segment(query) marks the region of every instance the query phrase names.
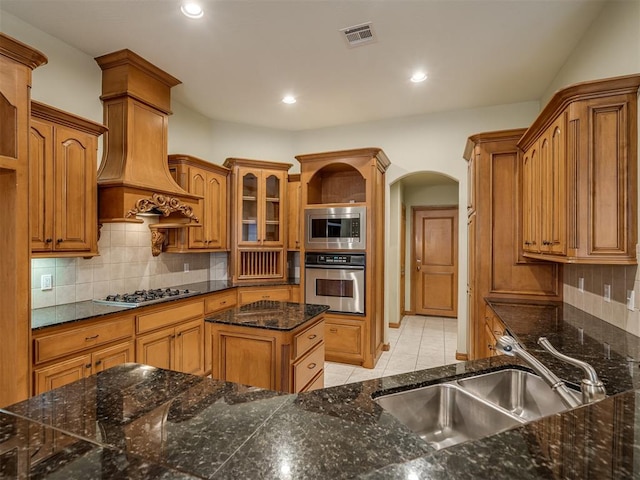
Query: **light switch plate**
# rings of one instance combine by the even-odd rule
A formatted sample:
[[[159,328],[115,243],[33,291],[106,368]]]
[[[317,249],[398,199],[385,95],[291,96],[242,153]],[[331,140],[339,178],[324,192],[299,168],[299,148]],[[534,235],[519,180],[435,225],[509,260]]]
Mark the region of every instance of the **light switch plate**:
[[[41,289],[42,291],[51,290],[52,288],[52,275],[50,274],[45,274],[41,275]]]

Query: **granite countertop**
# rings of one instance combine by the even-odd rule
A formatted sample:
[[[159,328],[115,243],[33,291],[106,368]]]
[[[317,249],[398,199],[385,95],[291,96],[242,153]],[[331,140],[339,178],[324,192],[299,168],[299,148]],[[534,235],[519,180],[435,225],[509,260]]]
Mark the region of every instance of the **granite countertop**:
[[[621,335],[599,320],[561,304],[537,305],[533,310],[521,305],[491,303],[512,333],[525,344],[538,335],[547,334],[554,344],[582,329],[583,353],[593,351],[592,364],[600,374],[613,370],[616,363],[628,373],[607,377],[609,393],[627,390],[596,403],[534,421],[497,434],[437,451],[380,407],[374,400],[378,396],[504,368],[526,368],[516,359],[505,355],[297,394],[285,394],[134,364],[125,364],[0,410],[0,453],[10,450],[25,461],[1,464],[3,474],[12,465],[30,468],[31,475],[55,478],[165,478],[402,479],[431,478],[440,479],[637,478],[640,473],[640,439],[634,426],[640,423],[640,403],[637,392],[629,389],[637,375],[618,359],[633,351],[637,338],[610,344],[613,360],[595,354],[599,343]],[[551,367],[561,378],[572,371],[568,367]],[[568,339],[558,349],[571,348]]]
[[[145,306],[138,307],[116,306],[89,301],[84,301],[36,309],[31,310],[31,323],[32,331],[61,324],[80,321],[101,316],[133,310],[140,308],[145,308]],[[173,289],[188,290],[196,293],[186,298],[193,298],[242,286],[251,287],[260,286],[299,285],[299,279],[294,278],[281,282],[272,282],[267,284],[263,282],[239,285],[235,285],[228,281],[208,281],[179,285],[169,286]],[[165,300],[149,306],[155,306],[165,303],[183,300],[185,297],[176,298],[168,296]]]
[[[240,306],[227,309],[205,318],[205,322],[218,323],[239,326],[260,328],[272,330],[290,331],[322,314],[330,308],[325,305],[305,304],[275,301],[267,301],[263,300]]]

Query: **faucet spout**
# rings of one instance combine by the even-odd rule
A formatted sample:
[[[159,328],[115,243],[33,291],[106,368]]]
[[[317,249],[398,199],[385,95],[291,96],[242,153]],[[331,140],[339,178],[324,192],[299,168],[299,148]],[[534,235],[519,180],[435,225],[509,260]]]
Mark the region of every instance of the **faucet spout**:
[[[564,404],[568,407],[573,408],[581,405],[581,402],[573,395],[564,382],[536,358],[524,349],[520,347],[514,338],[508,335],[504,335],[497,339],[496,347],[502,352],[507,355],[516,356],[528,364],[531,368],[537,374],[559,395]]]
[[[582,369],[585,376],[581,383],[581,390],[583,403],[590,403],[605,398],[606,392],[604,385],[600,380],[594,368],[588,363],[563,354],[556,350],[546,337],[540,337],[537,342],[553,356],[565,362]]]

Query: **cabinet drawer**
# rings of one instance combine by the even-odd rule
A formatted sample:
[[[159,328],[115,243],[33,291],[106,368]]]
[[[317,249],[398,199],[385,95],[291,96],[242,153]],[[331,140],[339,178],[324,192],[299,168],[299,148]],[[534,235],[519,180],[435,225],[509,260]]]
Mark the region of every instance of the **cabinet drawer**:
[[[319,373],[323,370],[324,364],[324,343],[321,343],[316,347],[307,355],[294,364],[294,386],[295,392],[299,392]]]
[[[71,330],[37,338],[34,339],[35,359],[35,363],[40,363],[89,348],[117,340],[131,337],[133,334],[133,317],[128,317],[119,320],[103,323],[99,323],[86,327]]]
[[[320,320],[320,322],[298,334],[294,338],[294,358],[297,358],[303,355],[315,345],[324,339],[324,322]]]
[[[327,352],[358,355],[362,354],[362,325],[356,324],[342,324],[325,322],[325,336],[326,348]]]
[[[166,307],[147,314],[138,315],[137,320],[137,332],[139,333],[154,330],[163,327],[175,324],[179,322],[204,315],[204,301],[198,301],[174,307]]]
[[[319,375],[315,378],[306,386],[300,391],[304,392],[311,391],[320,389],[324,388],[324,370],[322,370]]]
[[[212,313],[222,309],[234,306],[237,304],[237,293],[235,289],[231,290],[233,291],[213,295],[206,298],[205,301],[205,313]]]
[[[289,286],[285,288],[272,288],[244,290],[240,290],[239,296],[240,304],[242,305],[262,300],[281,301],[288,302],[290,299],[290,293]]]

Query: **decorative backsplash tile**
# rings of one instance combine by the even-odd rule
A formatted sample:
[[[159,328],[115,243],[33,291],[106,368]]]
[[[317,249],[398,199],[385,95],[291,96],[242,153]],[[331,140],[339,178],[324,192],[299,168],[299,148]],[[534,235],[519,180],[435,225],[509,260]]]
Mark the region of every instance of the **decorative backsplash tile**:
[[[99,249],[100,255],[91,259],[75,258],[49,258],[32,260],[32,309],[105,297],[110,294],[140,289],[157,288],[210,280],[226,280],[228,276],[228,256],[227,252],[213,253],[162,254],[154,258],[151,253],[149,223],[154,220],[145,217],[143,224],[104,224],[100,232]],[[52,289],[44,291],[40,289],[41,275],[52,274]],[[189,264],[189,272],[184,272],[184,264]]]

